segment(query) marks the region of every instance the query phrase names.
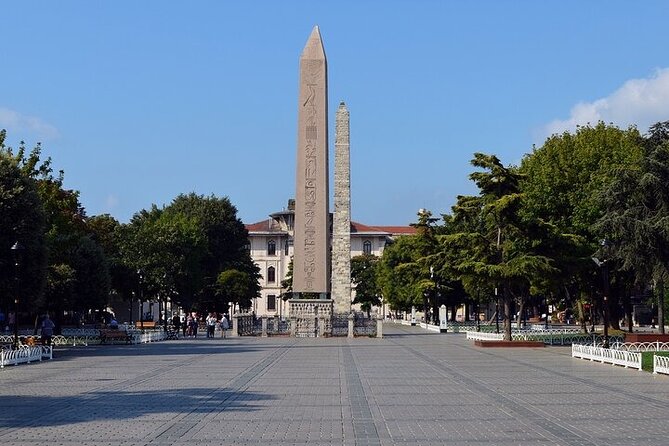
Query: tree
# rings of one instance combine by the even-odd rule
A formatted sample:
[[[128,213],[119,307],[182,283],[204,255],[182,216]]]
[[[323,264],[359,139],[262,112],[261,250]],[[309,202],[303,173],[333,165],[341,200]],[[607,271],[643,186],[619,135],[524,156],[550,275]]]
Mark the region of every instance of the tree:
[[[10,248],[18,240],[25,248],[20,264],[19,275],[21,296],[19,296],[20,309],[34,308],[43,305],[43,293],[46,282],[46,248],[44,235],[45,223],[44,210],[37,191],[35,181],[23,174],[21,167],[24,157],[25,148],[21,145],[17,154],[5,145],[6,132],[0,129],[0,307],[6,314],[13,309],[13,298],[16,292],[14,279],[17,272],[14,265],[15,261]]]
[[[234,269],[230,269],[220,273],[217,279],[217,294],[225,305],[238,304],[240,308],[245,309],[251,308],[251,298],[256,296],[254,295],[257,282],[252,276],[245,272]]]
[[[360,304],[362,310],[366,312],[369,318],[370,312],[372,307],[381,305],[380,292],[376,277],[376,269],[379,258],[370,254],[365,254],[351,258],[351,277],[355,287],[355,297],[352,304]]]
[[[642,157],[638,165],[626,165],[618,168],[614,179],[599,195],[606,213],[598,220],[597,228],[606,235],[610,245],[609,253],[620,263],[621,269],[633,273],[637,284],[643,289],[650,283],[656,284],[657,297],[658,325],[660,332],[664,334],[664,291],[669,275],[669,191],[666,186],[669,182],[669,121],[653,125],[644,140]]]
[[[141,272],[143,277],[141,285],[145,297],[165,298],[171,289],[176,290],[176,295],[172,296],[175,303],[186,308],[191,308],[199,297],[203,284],[202,268],[201,263],[206,251],[206,239],[196,218],[173,212],[168,213],[154,205],[150,210],[144,210],[134,215],[125,229],[122,248],[123,261],[130,270]]]
[[[436,220],[428,210],[421,210],[418,214],[418,222],[413,225],[418,229],[415,235],[402,236],[386,247],[378,264],[377,275],[377,282],[385,301],[389,303],[392,310],[410,311],[412,307],[422,305],[425,313],[427,313],[427,296],[434,293],[434,282],[430,277],[430,266],[432,266],[433,256],[438,252],[438,245],[435,236],[434,224]]]
[[[558,245],[570,238],[567,249],[553,251],[557,266],[561,272],[550,285],[551,291],[566,300],[568,305],[575,299],[584,326],[583,303],[586,299],[593,300],[591,286],[594,282],[602,295],[602,281],[597,278],[596,266],[590,258],[595,257],[601,241],[607,237],[595,223],[605,215],[605,207],[600,195],[615,179],[620,168],[638,165],[642,155],[642,139],[636,128],[622,129],[599,122],[596,126],[579,126],[574,134],[567,132],[549,137],[544,144],[523,158],[520,168],[522,174],[521,187],[523,194],[523,218],[527,221],[539,221],[552,227],[551,231],[562,238]],[[611,267],[611,281],[620,285],[625,281],[625,276],[618,273],[617,269]],[[622,285],[612,288],[616,295],[624,296]],[[609,299],[609,310],[617,310],[616,299]],[[615,316],[611,321],[616,322]]]
[[[246,247],[248,242],[248,232],[242,222],[237,216],[237,210],[227,197],[221,198],[213,196],[206,197],[192,193],[187,195],[179,195],[165,210],[166,214],[178,213],[194,219],[204,237],[204,252],[199,264],[202,276],[202,284],[198,291],[198,299],[204,303],[214,304],[218,298],[217,280],[221,272],[232,269],[246,273],[255,284],[250,290],[249,299],[260,295],[260,287],[259,283],[260,275],[259,269],[252,260]]]
[[[521,307],[529,295],[532,282],[535,277],[554,273],[551,258],[538,254],[534,248],[533,235],[520,217],[520,211],[522,195],[519,186],[521,175],[515,168],[503,166],[497,156],[475,153],[471,164],[481,170],[470,174],[470,178],[475,182],[479,190],[479,196],[460,196],[456,205],[453,209],[455,221],[460,223],[465,231],[443,237],[444,249],[448,252],[459,252],[458,256],[451,260],[454,272],[458,274],[465,287],[473,285],[480,287],[482,283],[486,288],[499,288],[504,309],[504,328],[506,340],[511,340],[511,305],[514,299],[518,300]]]

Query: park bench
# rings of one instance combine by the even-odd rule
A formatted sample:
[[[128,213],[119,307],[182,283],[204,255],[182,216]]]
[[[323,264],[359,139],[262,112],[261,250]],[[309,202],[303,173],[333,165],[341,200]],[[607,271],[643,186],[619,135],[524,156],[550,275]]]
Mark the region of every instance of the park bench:
[[[143,329],[152,329],[156,328],[156,322],[154,321],[144,321],[142,322],[136,322],[135,324],[136,328]]]
[[[100,340],[101,344],[112,343],[116,341],[122,341],[127,344],[131,344],[132,338],[130,334],[124,330],[116,329],[100,329]]]

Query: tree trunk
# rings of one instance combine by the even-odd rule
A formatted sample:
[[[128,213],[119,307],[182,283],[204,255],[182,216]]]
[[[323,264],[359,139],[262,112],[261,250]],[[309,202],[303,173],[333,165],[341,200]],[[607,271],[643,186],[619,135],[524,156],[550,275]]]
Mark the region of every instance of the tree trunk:
[[[511,331],[512,333],[511,320],[511,300],[509,297],[507,292],[504,292],[503,300],[504,312],[503,322],[504,330],[504,340],[508,341],[512,341]]]
[[[663,334],[665,333],[664,308],[664,280],[659,280],[657,288],[657,313],[658,327],[659,333]]]
[[[581,299],[577,299],[577,309],[578,313],[579,323],[583,332],[583,333],[587,333],[587,330],[585,314],[583,303]]]
[[[518,307],[519,311],[518,313],[517,328],[520,329],[522,328],[522,324],[524,319],[525,301],[525,299],[522,295],[518,300]]]

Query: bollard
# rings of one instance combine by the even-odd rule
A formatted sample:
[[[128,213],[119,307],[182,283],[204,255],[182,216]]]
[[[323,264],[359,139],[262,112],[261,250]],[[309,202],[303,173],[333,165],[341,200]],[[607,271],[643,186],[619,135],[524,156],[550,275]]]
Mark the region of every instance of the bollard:
[[[377,321],[376,328],[376,337],[378,338],[382,338],[383,336],[383,319],[381,316],[377,316],[376,323]]]
[[[348,317],[348,338],[354,338],[354,314],[352,313],[350,313]]]
[[[263,316],[261,319],[261,327],[262,331],[261,333],[261,337],[266,337],[268,336],[267,331],[267,324],[268,320],[267,317]]]
[[[232,317],[232,329],[230,335],[231,337],[235,337],[239,336],[239,315],[235,313]]]
[[[412,306],[411,311],[411,326],[416,326],[416,311],[415,306]]]
[[[447,311],[446,306],[442,304],[440,308],[439,309],[440,329],[440,333],[446,333],[447,331]]]

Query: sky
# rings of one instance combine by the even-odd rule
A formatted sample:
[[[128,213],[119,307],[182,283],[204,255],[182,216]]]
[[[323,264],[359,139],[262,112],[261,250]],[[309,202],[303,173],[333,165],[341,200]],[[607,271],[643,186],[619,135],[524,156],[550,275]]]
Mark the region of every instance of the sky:
[[[298,74],[300,54],[315,24],[320,28],[328,63],[331,182],[334,156],[334,121],[337,105],[344,100],[350,112],[352,220],[369,225],[406,225],[416,221],[417,210],[424,208],[436,215],[449,212],[457,196],[477,193],[468,177],[474,152],[495,154],[506,164],[517,164],[551,135],[601,120],[625,128],[635,124],[643,134],[655,122],[669,120],[669,50],[668,1],[572,0],[458,0],[221,1],[116,0],[112,1],[69,0],[4,2],[0,61],[0,128],[7,129],[7,144],[14,147],[23,139],[30,148],[41,141],[43,156],[52,158],[54,169],[65,171],[65,187],[80,191],[80,199],[88,215],[110,214],[124,223],[141,209],[166,205],[182,192],[230,198],[243,222],[254,223],[283,208],[295,194]]]

